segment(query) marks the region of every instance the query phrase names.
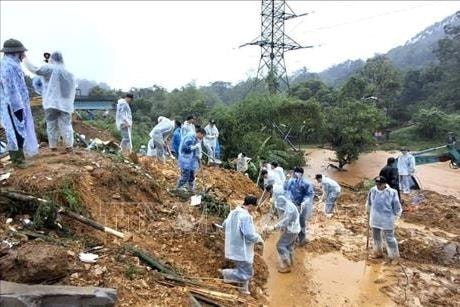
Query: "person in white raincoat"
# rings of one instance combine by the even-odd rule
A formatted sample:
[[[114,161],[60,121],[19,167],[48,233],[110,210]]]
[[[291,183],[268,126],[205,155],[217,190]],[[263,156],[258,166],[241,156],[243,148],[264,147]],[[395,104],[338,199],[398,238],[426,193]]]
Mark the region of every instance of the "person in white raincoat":
[[[193,115],[189,115],[184,122],[181,127],[181,137],[185,137],[188,133],[196,133],[195,120],[194,116]]]
[[[263,243],[262,237],[256,232],[253,219],[250,213],[256,209],[257,205],[257,198],[254,196],[246,196],[243,205],[236,208],[230,212],[223,224],[225,235],[225,258],[233,261],[236,267],[232,269],[225,269],[221,270],[225,282],[230,283],[242,283],[241,293],[249,294],[249,282],[253,275],[254,247],[255,243]]]
[[[151,139],[150,140],[148,145],[150,154],[152,149],[153,151],[152,144],[156,151],[156,157],[164,163],[166,159],[166,144],[165,140],[168,135],[172,132],[175,126],[175,122],[174,121],[162,116],[158,117],[158,123],[151,131],[149,135]]]
[[[274,161],[270,163],[272,170],[273,176],[277,177],[277,179],[276,181],[283,186],[284,186],[286,179],[286,177],[284,173],[284,169],[280,166],[279,166],[278,162]]]
[[[286,198],[283,186],[275,184],[273,191],[275,202],[275,207],[277,211],[279,219],[278,223],[273,226],[267,226],[266,231],[280,230],[280,236],[276,245],[280,260],[280,267],[278,268],[278,272],[283,273],[289,273],[293,264],[294,254],[294,246],[301,229],[299,218],[299,211],[292,201]]]
[[[400,189],[404,194],[409,194],[412,182],[412,176],[415,172],[415,159],[413,155],[408,152],[410,151],[406,148],[401,149],[402,155],[399,155],[397,165],[399,177]]]
[[[38,146],[30,104],[28,91],[20,63],[25,59],[27,50],[20,41],[13,39],[5,40],[3,47],[0,51],[5,53],[0,62],[0,118],[1,124],[5,131],[7,142],[7,148],[13,165],[22,168],[31,164],[25,162],[25,157],[31,157],[38,154]]]
[[[129,105],[133,100],[133,94],[129,93],[123,98],[118,100],[117,106],[116,117],[116,128],[120,131],[122,140],[120,144],[121,150],[123,154],[129,154],[132,152],[132,148],[131,131],[133,122],[132,121],[132,117],[131,110]]]
[[[376,186],[370,189],[367,200],[366,207],[369,214],[369,225],[372,229],[374,257],[379,258],[383,257],[383,242],[382,235],[385,239],[388,257],[390,261],[397,261],[400,256],[399,252],[398,243],[395,236],[395,227],[402,213],[402,209],[397,192],[397,191],[388,186],[385,177],[379,176],[374,179]]]
[[[215,124],[215,120],[210,120],[209,124],[205,127],[206,135],[204,139],[204,144],[208,154],[211,158],[213,160],[217,159],[216,158],[216,148],[219,135],[219,132]]]
[[[62,54],[56,51],[52,53],[49,59],[49,63],[39,68],[34,66],[26,59],[24,62],[26,67],[33,73],[39,76],[43,77],[44,83],[42,88],[43,106],[45,113],[45,118],[46,122],[49,148],[53,151],[57,151],[57,145],[60,137],[62,137],[67,153],[73,150],[74,137],[72,125],[72,114],[74,110],[74,102],[76,91],[76,84],[74,76],[65,68]]]
[[[337,182],[330,178],[321,174],[318,174],[314,177],[321,186],[323,193],[320,201],[325,201],[324,211],[327,217],[331,217],[334,211],[335,203],[340,195],[341,191],[341,187]]]

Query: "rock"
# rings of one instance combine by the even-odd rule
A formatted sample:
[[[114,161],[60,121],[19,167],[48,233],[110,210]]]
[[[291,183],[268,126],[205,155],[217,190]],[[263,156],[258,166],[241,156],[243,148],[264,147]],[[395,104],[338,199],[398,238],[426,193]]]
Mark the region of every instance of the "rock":
[[[92,172],[94,169],[95,168],[89,165],[87,165],[83,167],[85,168],[84,169],[90,172]]]
[[[454,261],[454,259],[457,253],[457,244],[453,243],[455,242],[450,242],[450,243],[445,245],[442,250],[443,258],[446,262],[450,262]]]
[[[70,250],[68,250],[67,252],[67,256],[68,255],[72,257],[75,257],[76,254],[74,254],[76,253]]]
[[[82,306],[115,306],[117,301],[117,290],[108,288],[83,287],[61,286],[35,285],[27,285],[3,281],[0,281],[0,305],[5,306],[69,306],[73,307]]]
[[[79,278],[79,273],[73,273],[73,275],[72,273],[70,277],[73,279],[75,279]]]
[[[382,278],[376,278],[378,279],[374,280],[374,283],[377,284],[381,284],[386,282],[386,279]]]
[[[96,266],[94,271],[94,275],[98,276],[101,275],[107,271],[106,267],[104,267]]]
[[[40,244],[40,248],[31,241],[20,246],[16,249],[11,249],[6,256],[0,258],[0,268],[1,276],[3,280],[15,282],[34,283],[58,279],[66,276],[69,268],[66,249],[50,244]]]

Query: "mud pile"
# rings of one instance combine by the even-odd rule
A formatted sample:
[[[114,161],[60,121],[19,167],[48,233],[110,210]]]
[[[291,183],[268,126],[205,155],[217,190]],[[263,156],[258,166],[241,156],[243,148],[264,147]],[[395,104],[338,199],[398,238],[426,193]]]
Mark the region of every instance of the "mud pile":
[[[460,218],[460,200],[452,196],[441,195],[441,194],[431,191],[421,191],[410,197],[405,197],[407,205],[408,214],[405,215],[405,222],[415,223],[444,230],[460,236],[459,222]]]
[[[460,239],[459,200],[454,197],[441,195],[430,191],[418,191],[403,197],[405,203],[404,210],[401,220],[396,229],[396,237],[399,242],[401,260],[399,265],[387,265],[375,282],[379,287],[381,292],[385,293],[395,303],[408,306],[420,305],[425,306],[454,306],[460,300],[460,294],[458,290],[458,283],[460,279]],[[380,259],[367,259],[366,243],[367,227],[367,217],[365,209],[366,192],[355,192],[344,189],[337,205],[336,213],[332,219],[326,219],[322,213],[323,207],[316,207],[312,220],[313,240],[306,246],[305,251],[311,255],[321,255],[330,253],[339,254],[355,262],[365,262],[366,266],[379,267],[384,261]],[[370,235],[370,254],[372,254],[372,233]]]
[[[261,192],[250,179],[236,172],[222,168],[210,167],[205,167],[198,172],[196,181],[197,185],[196,188],[197,192],[207,191],[211,191],[216,197],[232,204],[239,204],[244,197],[249,194],[257,195]],[[149,157],[142,157],[140,160],[141,164],[153,174],[160,174],[162,175],[156,178],[163,183],[173,187],[176,183],[178,178],[180,175],[180,171],[177,167],[175,161],[168,161],[164,164],[156,162],[156,159]]]
[[[87,140],[91,139],[98,138],[104,141],[114,140],[114,136],[107,131],[108,130],[100,129],[85,123],[82,121],[78,119],[72,119],[72,124],[74,131],[78,133],[78,134],[85,135],[85,136]]]
[[[163,165],[149,158],[142,159],[142,165],[136,165],[125,160],[79,149],[69,155],[57,154],[43,150],[32,166],[23,170],[15,169],[3,187],[19,190],[52,200],[83,214],[106,226],[133,235],[129,243],[64,216],[61,221],[65,230],[38,229],[44,237],[40,240],[20,233],[21,220],[32,217],[19,213],[12,215],[5,209],[0,216],[0,239],[13,242],[16,246],[2,248],[0,263],[8,257],[13,257],[22,249],[30,249],[32,256],[40,256],[33,250],[50,251],[57,246],[61,260],[66,259],[66,269],[49,282],[45,273],[39,272],[33,277],[34,281],[83,286],[92,286],[118,288],[119,306],[174,305],[189,305],[189,295],[185,287],[171,286],[159,283],[157,274],[129,252],[127,244],[143,250],[183,276],[206,282],[222,292],[238,294],[237,290],[215,279],[220,278],[218,270],[228,265],[224,258],[223,232],[213,227],[213,222],[222,223],[220,218],[204,215],[196,208],[172,194],[178,174],[173,161]],[[257,187],[245,176],[225,170],[205,167],[198,177],[198,189],[204,189],[206,184],[212,185],[211,193],[218,199],[234,204],[240,203],[246,193],[259,194]],[[255,271],[256,275],[251,285],[253,295],[257,296],[268,275],[266,266],[261,257],[256,255]],[[82,263],[78,258],[78,254],[99,246],[103,247],[95,252],[101,256],[95,264]],[[23,265],[9,268],[18,272],[17,277],[27,273],[27,265],[38,264],[24,260]],[[15,219],[7,227],[6,219],[11,216]],[[52,261],[45,261],[42,266],[49,267]],[[30,281],[30,279],[14,280],[20,282]]]

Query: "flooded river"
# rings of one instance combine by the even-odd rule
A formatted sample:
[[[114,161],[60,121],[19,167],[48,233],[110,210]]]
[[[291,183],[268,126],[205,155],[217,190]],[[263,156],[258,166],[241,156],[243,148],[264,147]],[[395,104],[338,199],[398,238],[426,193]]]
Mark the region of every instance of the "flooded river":
[[[306,151],[308,154],[308,164],[306,168],[306,174],[312,179],[317,172],[325,174],[335,179],[340,182],[353,186],[360,183],[365,178],[373,178],[378,175],[380,171],[385,165],[388,157],[397,157],[400,153],[396,152],[377,151],[360,155],[359,160],[344,168],[348,171],[340,172],[333,168],[326,169],[329,163],[333,163],[328,159],[335,159],[335,154],[333,151],[321,149],[311,149]],[[422,165],[416,167],[416,175],[421,183],[423,189],[437,192],[446,195],[452,195],[460,199],[460,169],[451,169],[446,161],[445,163],[437,163]]]

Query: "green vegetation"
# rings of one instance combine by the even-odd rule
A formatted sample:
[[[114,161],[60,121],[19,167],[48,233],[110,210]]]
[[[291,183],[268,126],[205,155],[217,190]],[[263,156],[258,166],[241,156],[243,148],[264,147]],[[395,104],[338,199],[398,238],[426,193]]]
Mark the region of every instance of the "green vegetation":
[[[439,63],[422,69],[403,72],[397,69],[389,58],[383,55],[378,55],[361,63],[355,63],[352,76],[339,82],[340,86],[335,88],[315,79],[306,80],[309,74],[305,69],[292,78],[296,82],[285,95],[270,95],[269,90],[260,83],[251,91],[254,80],[250,79],[234,85],[227,82],[217,81],[207,86],[199,87],[192,83],[170,92],[163,88],[155,85],[149,88],[133,89],[135,100],[132,106],[134,120],[133,133],[133,142],[135,150],[148,141],[148,134],[160,115],[183,121],[187,115],[195,115],[200,125],[205,126],[209,119],[215,119],[220,132],[221,157],[227,167],[240,151],[253,159],[248,172],[253,179],[257,178],[260,162],[276,160],[286,169],[303,163],[303,157],[292,149],[284,140],[285,134],[289,131],[289,139],[295,144],[314,145],[332,147],[336,152],[340,168],[357,159],[360,153],[375,148],[376,142],[373,137],[375,131],[392,131],[388,142],[379,145],[381,149],[396,149],[402,146],[409,146],[415,150],[444,144],[447,131],[453,131],[460,136],[460,31],[460,27],[446,27],[447,37],[439,41],[435,54]],[[93,124],[117,134],[112,120],[96,120]],[[120,94],[120,91],[109,91],[97,88],[92,90],[90,94]]]
[[[141,269],[140,269],[135,266],[130,264],[126,269],[124,274],[126,275],[124,276],[131,280],[135,279],[145,274],[144,273]]]

